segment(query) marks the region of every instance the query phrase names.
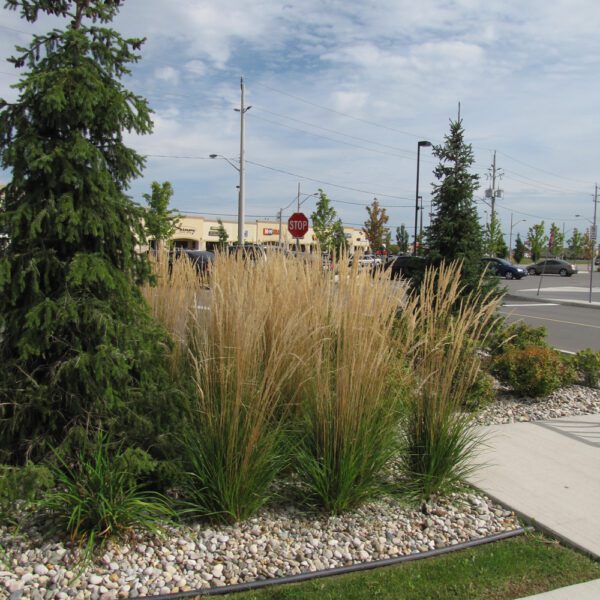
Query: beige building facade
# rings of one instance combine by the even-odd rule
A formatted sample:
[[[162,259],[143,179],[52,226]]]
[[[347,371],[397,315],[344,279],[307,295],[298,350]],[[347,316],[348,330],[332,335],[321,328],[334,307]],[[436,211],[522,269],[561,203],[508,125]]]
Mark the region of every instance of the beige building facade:
[[[219,241],[219,221],[198,215],[183,214],[176,231],[171,239],[176,247],[199,250],[215,250]],[[282,246],[287,248],[295,247],[296,243],[288,231],[286,218],[282,222],[281,228],[278,220],[258,220],[251,222],[246,222],[244,229],[246,243],[252,243],[267,246]],[[368,250],[368,243],[361,229],[352,227],[343,227],[348,244],[349,252],[364,251]],[[301,251],[310,251],[317,247],[317,239],[311,226],[305,236],[300,241]],[[223,220],[222,224],[229,237],[227,242],[232,243],[237,242],[237,220]]]

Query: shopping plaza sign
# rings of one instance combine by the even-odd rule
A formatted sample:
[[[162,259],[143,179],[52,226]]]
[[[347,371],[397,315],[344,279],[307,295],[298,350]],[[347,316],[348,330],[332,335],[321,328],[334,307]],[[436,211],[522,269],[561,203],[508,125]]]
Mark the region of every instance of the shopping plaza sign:
[[[302,213],[299,212],[292,214],[288,221],[288,230],[293,238],[303,238],[308,231],[309,225],[308,218]]]

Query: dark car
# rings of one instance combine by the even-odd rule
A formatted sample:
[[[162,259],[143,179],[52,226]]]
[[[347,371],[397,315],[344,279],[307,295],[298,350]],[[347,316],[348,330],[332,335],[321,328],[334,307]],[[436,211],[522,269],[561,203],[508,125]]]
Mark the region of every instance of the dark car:
[[[523,277],[528,275],[527,269],[523,267],[517,266],[504,259],[495,257],[486,257],[481,259],[483,265],[490,274],[505,278],[509,280],[512,279],[520,279]]]
[[[173,260],[185,256],[187,256],[195,267],[197,272],[203,274],[210,273],[215,259],[215,254],[209,251],[193,250],[179,248],[177,248],[169,254],[169,273],[172,273],[172,268]]]
[[[578,272],[577,266],[566,261],[558,259],[544,259],[527,267],[528,273],[531,275],[552,274],[557,274],[563,277],[570,276]]]
[[[426,268],[429,264],[429,260],[425,257],[408,255],[402,255],[390,260],[385,264],[384,268],[385,272],[389,271],[391,279],[395,280],[400,278],[400,277],[417,281],[420,281],[423,277]]]
[[[600,272],[600,256],[598,256],[597,258],[596,256],[594,263],[598,271]]]
[[[227,250],[230,255],[238,256],[246,260],[257,261],[262,260],[266,260],[267,256],[263,246],[256,244],[247,244],[241,245],[236,244],[229,246]]]

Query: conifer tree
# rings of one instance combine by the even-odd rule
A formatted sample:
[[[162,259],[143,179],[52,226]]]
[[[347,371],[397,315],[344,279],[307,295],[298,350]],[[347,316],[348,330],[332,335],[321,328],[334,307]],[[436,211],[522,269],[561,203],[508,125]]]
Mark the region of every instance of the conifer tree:
[[[464,130],[460,119],[456,121],[450,121],[450,131],[442,145],[434,146],[433,153],[440,161],[433,173],[439,182],[433,186],[431,223],[426,232],[431,260],[435,265],[443,260],[447,262],[458,260],[463,261],[462,274],[463,281],[468,289],[475,286],[481,272],[480,260],[482,255],[482,234],[473,195],[478,186],[478,175],[468,172],[474,161],[471,145],[464,142]]]
[[[514,253],[513,256],[514,260],[518,265],[523,260],[525,253],[526,248],[519,234],[517,234]]]
[[[409,235],[405,225],[403,223],[401,226],[396,228],[396,242],[400,253],[404,253],[408,252],[409,240]]]
[[[137,61],[142,39],[125,39],[107,26],[121,6],[122,0],[8,0],[5,5],[32,23],[42,14],[70,20],[66,29],[34,36],[28,48],[17,47],[18,55],[11,59],[15,66],[28,68],[15,86],[19,96],[13,104],[0,100],[0,165],[11,174],[4,192],[6,207],[0,218],[11,240],[0,264],[0,460],[17,462],[40,457],[49,446],[60,445],[75,429],[102,424],[102,428],[115,428],[133,443],[152,444],[161,428],[160,395],[165,385],[163,352],[167,339],[151,318],[137,286],[150,278],[149,263],[135,250],[144,237],[141,209],[125,194],[131,180],[140,174],[145,160],[122,142],[124,132],[147,134],[152,128],[147,102],[123,87],[119,79],[128,73],[127,64]]]

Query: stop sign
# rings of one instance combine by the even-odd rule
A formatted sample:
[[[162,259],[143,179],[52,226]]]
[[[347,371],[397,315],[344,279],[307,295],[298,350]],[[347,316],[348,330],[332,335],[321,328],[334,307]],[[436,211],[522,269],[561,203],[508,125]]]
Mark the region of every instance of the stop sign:
[[[309,222],[306,216],[302,213],[296,212],[289,218],[288,223],[288,230],[293,238],[302,238],[308,232],[309,226]]]

